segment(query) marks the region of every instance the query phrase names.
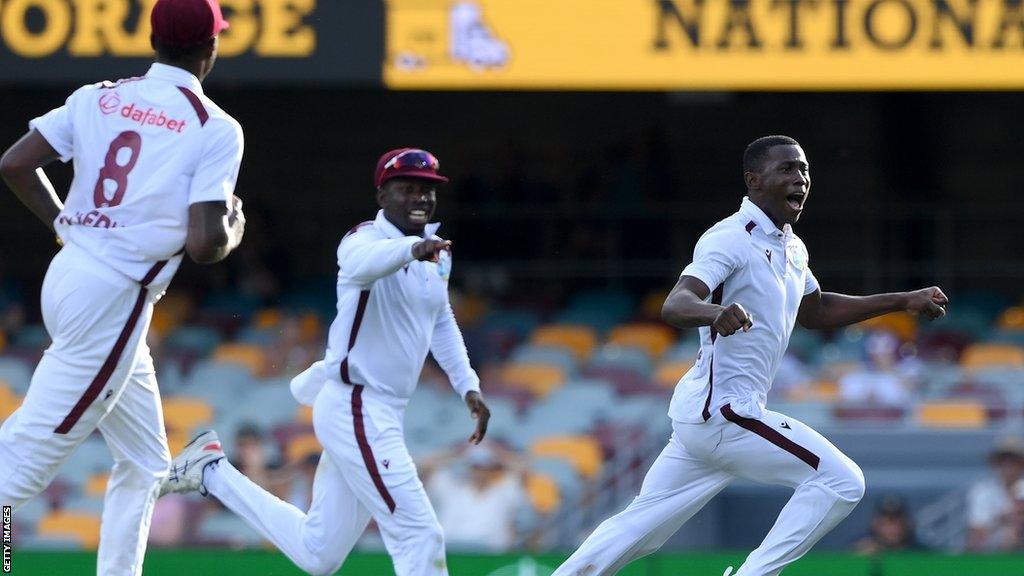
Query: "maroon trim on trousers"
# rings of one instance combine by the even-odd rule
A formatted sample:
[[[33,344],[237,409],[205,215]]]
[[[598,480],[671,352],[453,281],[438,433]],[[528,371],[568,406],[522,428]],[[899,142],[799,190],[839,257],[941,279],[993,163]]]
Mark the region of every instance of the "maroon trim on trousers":
[[[76,404],[55,431],[58,435],[68,433],[98,396],[109,380],[137,323],[145,304],[148,292],[145,287],[142,287],[133,308],[112,349],[95,377]]]
[[[721,407],[721,411],[726,419],[758,435],[784,450],[792,454],[816,470],[820,463],[820,458],[808,449],[787,438],[777,431],[761,421],[740,416],[731,409],[731,405],[727,404]]]
[[[745,226],[745,230],[748,234],[752,234],[752,230],[756,227],[756,223],[753,221],[749,221]]]
[[[189,89],[185,87],[179,86],[178,88],[185,96],[188,99],[198,116],[201,126],[205,125],[209,118],[209,115],[199,97]]]
[[[710,334],[712,345],[712,352],[709,358],[709,388],[702,414],[704,421],[709,420],[711,416],[710,411],[710,406],[712,398],[713,388],[713,346],[717,338],[718,334],[713,325],[710,329]],[[712,294],[712,304],[721,304],[723,297],[724,287],[724,283],[720,283],[715,289]]]
[[[168,260],[162,260],[155,263],[143,278],[140,282],[144,287],[149,285],[158,275],[166,265],[168,262]]]
[[[357,442],[365,464],[374,484],[387,506],[390,512],[394,513],[396,504],[385,485],[377,467],[374,455],[366,437],[362,408],[362,401],[361,396],[364,385],[354,385],[352,393],[352,409],[354,428]]]
[[[352,384],[349,378],[348,367],[348,357],[356,342],[357,335],[361,325],[367,304],[370,290],[362,290],[360,296],[350,333],[348,348],[348,352],[345,358],[340,365],[340,373],[342,381],[347,384]]]

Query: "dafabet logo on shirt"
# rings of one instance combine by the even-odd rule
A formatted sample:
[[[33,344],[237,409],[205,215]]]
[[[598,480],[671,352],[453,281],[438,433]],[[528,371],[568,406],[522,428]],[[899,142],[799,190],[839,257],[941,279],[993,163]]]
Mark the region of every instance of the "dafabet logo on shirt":
[[[117,92],[109,92],[101,96],[98,102],[101,112],[105,115],[109,115],[116,111],[120,105],[121,100]]]

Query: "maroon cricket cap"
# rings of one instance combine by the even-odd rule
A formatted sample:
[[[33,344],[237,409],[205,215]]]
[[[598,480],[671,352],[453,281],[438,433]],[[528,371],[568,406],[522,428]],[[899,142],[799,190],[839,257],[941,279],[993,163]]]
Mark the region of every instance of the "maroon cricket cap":
[[[154,36],[166,45],[182,48],[190,48],[212,39],[229,26],[228,22],[224,20],[218,0],[158,0],[151,13],[151,25]]]
[[[374,177],[375,186],[379,187],[389,180],[398,177],[417,178],[441,183],[448,182],[447,178],[438,173],[439,163],[433,155],[425,150],[414,148],[400,148],[388,152],[381,156],[376,166]]]

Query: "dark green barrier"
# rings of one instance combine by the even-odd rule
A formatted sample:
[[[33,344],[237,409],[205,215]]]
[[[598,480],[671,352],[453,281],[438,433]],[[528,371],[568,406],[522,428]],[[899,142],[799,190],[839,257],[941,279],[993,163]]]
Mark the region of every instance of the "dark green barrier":
[[[897,555],[874,559],[838,554],[812,554],[787,569],[784,576],[1024,576],[1024,556],[948,556],[924,554]],[[146,557],[145,576],[215,575],[220,576],[299,576],[304,574],[279,553],[267,552],[186,551],[151,551]],[[746,553],[662,554],[639,560],[620,572],[620,576],[719,576],[727,565],[739,566]],[[452,576],[547,576],[564,556],[544,555],[531,557],[451,555],[448,560]],[[12,574],[30,576],[62,576],[95,574],[95,554],[89,553],[15,552],[13,556]],[[386,576],[394,574],[388,557],[382,554],[358,554],[350,557],[338,574],[342,576]]]

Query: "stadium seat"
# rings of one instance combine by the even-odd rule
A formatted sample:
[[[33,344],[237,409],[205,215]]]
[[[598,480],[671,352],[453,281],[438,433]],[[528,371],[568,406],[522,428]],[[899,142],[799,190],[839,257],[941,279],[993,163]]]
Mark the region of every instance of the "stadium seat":
[[[903,341],[910,341],[915,338],[917,330],[917,323],[915,318],[905,312],[900,311],[886,314],[863,321],[857,325],[864,330],[886,330],[891,332]]]
[[[510,360],[519,363],[548,364],[556,365],[563,369],[568,376],[577,372],[577,361],[571,350],[564,346],[532,345],[528,344],[517,348],[512,354]]]
[[[221,342],[220,334],[214,328],[195,326],[182,326],[172,331],[164,340],[164,348],[168,350],[178,349],[194,353],[202,357],[209,355]]]
[[[286,458],[289,463],[298,463],[303,461],[310,456],[319,455],[323,450],[321,445],[313,432],[292,437],[288,442],[285,450]]]
[[[176,328],[190,316],[194,304],[189,296],[172,290],[163,296],[154,308],[151,324],[151,330],[160,334],[166,335]]]
[[[198,426],[212,423],[214,415],[214,408],[203,399],[184,397],[170,397],[163,400],[163,409],[166,428],[192,433]]]
[[[295,415],[295,422],[305,424],[312,425],[313,413],[312,407],[304,405],[299,405],[296,410]]]
[[[542,473],[532,472],[526,475],[526,490],[530,501],[536,511],[541,514],[547,515],[552,513],[560,507],[561,503],[561,495],[556,481],[548,475]]]
[[[654,375],[654,382],[662,388],[670,389],[674,388],[680,379],[695,363],[691,360],[677,360],[665,362],[656,367]]]
[[[36,348],[41,349],[49,346],[51,341],[48,333],[42,324],[34,324],[21,327],[13,336],[11,343],[12,345],[23,348]]]
[[[997,319],[997,325],[1000,329],[1018,331],[1024,331],[1024,306],[1013,306],[1003,311]]]
[[[678,341],[669,348],[660,359],[663,362],[683,360],[694,362],[700,350],[701,343],[699,338],[691,336]]]
[[[612,344],[625,347],[636,347],[642,349],[653,359],[658,359],[670,348],[676,338],[673,330],[664,324],[627,324],[613,329],[608,336],[608,344]]]
[[[72,480],[76,484],[84,482],[94,474],[109,471],[113,463],[113,459],[104,440],[97,434],[89,437],[83,442],[78,447],[61,466],[60,471],[61,477]]]
[[[244,367],[254,376],[259,376],[265,373],[265,352],[260,346],[249,344],[235,342],[220,344],[215,350],[213,356],[213,360],[217,362],[235,364]]]
[[[1000,367],[1007,367],[1024,368],[1024,348],[1008,344],[989,344],[982,343],[970,345],[964,350],[960,360],[961,366],[968,369],[976,369]]]
[[[967,429],[982,428],[986,426],[988,422],[986,407],[981,402],[963,400],[957,401],[952,400],[948,401],[936,401],[920,403],[917,408],[917,420],[920,425],[929,428],[956,428]]]
[[[544,396],[562,385],[566,379],[566,374],[560,367],[546,364],[518,363],[509,363],[503,368],[501,376],[506,385],[531,392],[535,396]]]
[[[599,348],[592,356],[588,365],[590,369],[604,368],[629,369],[647,378],[652,373],[652,364],[647,352],[639,348],[609,344]]]
[[[590,356],[597,344],[597,334],[593,329],[587,326],[575,324],[556,324],[538,327],[530,337],[530,341],[533,345],[562,347],[570,351],[578,361],[585,362]]]
[[[9,416],[21,405],[22,399],[19,395],[12,391],[4,382],[0,381],[0,423]]]
[[[100,532],[100,516],[86,513],[66,511],[53,511],[40,519],[37,528],[37,534],[41,536],[63,536],[68,537],[81,544],[84,549],[94,550],[98,547]]]
[[[647,294],[643,299],[639,307],[639,317],[646,321],[655,322],[660,322],[664,303],[670,292],[660,290]]]
[[[663,393],[664,389],[654,384],[648,376],[630,367],[614,366],[591,366],[583,370],[582,376],[588,378],[608,381],[615,386],[617,393],[626,395],[635,394],[648,394]]]
[[[275,329],[282,323],[284,315],[280,309],[274,308],[265,308],[256,312],[251,322],[251,328],[262,330]]]
[[[84,489],[86,495],[93,497],[103,498],[105,494],[106,489],[109,478],[109,472],[99,472],[90,476],[86,482]]]
[[[833,409],[833,416],[840,421],[851,424],[857,423],[875,425],[881,423],[894,423],[902,421],[906,411],[903,407],[895,406],[886,406],[869,404],[865,405],[855,404],[857,405],[836,405]]]
[[[603,455],[600,445],[597,440],[589,436],[577,435],[573,436],[555,436],[538,439],[530,448],[531,455],[562,458],[571,463],[576,470],[582,477],[593,480],[600,474],[603,466]]]
[[[228,511],[218,511],[203,517],[200,521],[198,529],[198,538],[201,543],[212,545],[225,545],[237,548],[254,548],[263,546],[263,538],[240,517]]]

